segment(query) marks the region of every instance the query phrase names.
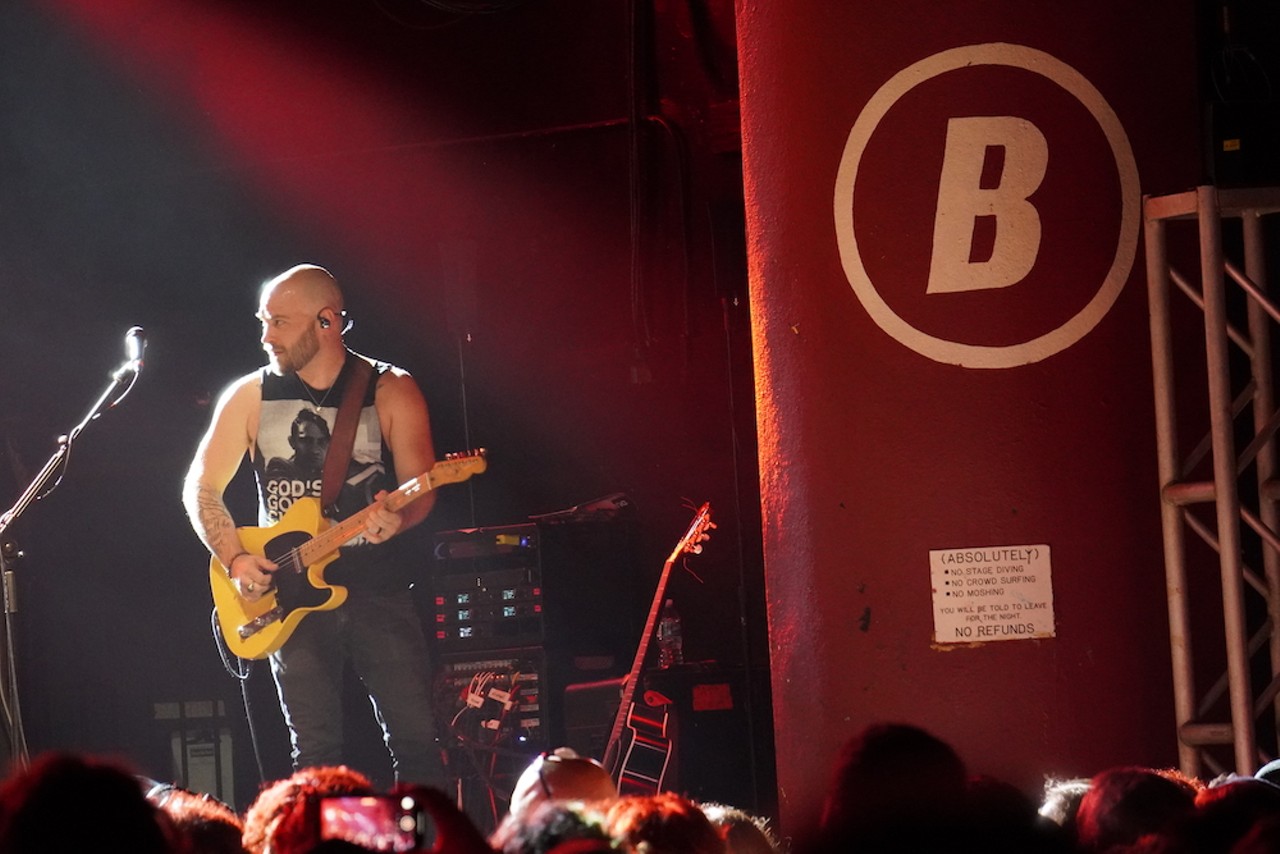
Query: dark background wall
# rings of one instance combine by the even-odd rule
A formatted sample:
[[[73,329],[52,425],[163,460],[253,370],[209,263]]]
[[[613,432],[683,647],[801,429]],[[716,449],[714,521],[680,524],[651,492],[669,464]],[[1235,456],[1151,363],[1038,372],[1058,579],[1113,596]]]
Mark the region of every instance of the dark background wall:
[[[617,574],[636,596],[627,613],[583,612],[576,619],[630,622],[637,637],[661,565],[701,501],[712,501],[719,527],[691,575],[677,569],[669,589],[685,614],[687,657],[765,673],[750,357],[742,241],[733,14],[729,2],[600,3],[594,0],[437,4],[397,0],[306,2],[20,0],[0,8],[0,443],[0,496],[17,495],[105,386],[128,326],[143,325],[149,338],[146,371],[128,399],[79,438],[59,489],[32,507],[12,531],[23,548],[15,645],[29,745],[121,754],[155,777],[170,778],[170,723],[155,720],[155,703],[218,698],[228,707],[241,794],[257,780],[236,683],[223,672],[210,635],[205,556],[178,506],[180,479],[222,385],[261,363],[254,312],[259,282],[303,259],[328,266],[346,287],[354,325],[349,345],[408,367],[426,392],[439,452],[487,447],[490,471],[447,492],[418,538],[426,577],[431,531],[515,523],[617,491],[634,503],[634,552],[588,571]],[[288,770],[282,731],[264,667],[249,680],[268,779]],[[237,490],[242,524],[255,521],[243,482]],[[767,705],[754,727],[767,745]]]

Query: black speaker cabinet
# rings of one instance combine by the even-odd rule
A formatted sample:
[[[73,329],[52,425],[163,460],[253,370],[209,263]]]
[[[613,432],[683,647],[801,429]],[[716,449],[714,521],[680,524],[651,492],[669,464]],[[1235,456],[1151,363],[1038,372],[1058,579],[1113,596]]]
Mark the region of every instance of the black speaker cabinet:
[[[570,747],[580,755],[600,760],[604,758],[608,740],[619,704],[623,678],[586,683],[576,683],[566,687],[563,703],[563,717],[565,733],[564,745]]]
[[[1280,100],[1269,99],[1210,103],[1206,108],[1206,162],[1209,180],[1220,187],[1248,187],[1280,185]]]

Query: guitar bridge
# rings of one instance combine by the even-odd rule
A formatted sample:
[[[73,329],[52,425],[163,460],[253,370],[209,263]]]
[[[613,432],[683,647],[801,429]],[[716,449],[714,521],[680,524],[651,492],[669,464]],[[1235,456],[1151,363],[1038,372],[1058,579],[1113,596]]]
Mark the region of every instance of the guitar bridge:
[[[271,624],[280,621],[284,615],[284,610],[282,606],[278,605],[239,627],[238,634],[242,640],[248,639]]]

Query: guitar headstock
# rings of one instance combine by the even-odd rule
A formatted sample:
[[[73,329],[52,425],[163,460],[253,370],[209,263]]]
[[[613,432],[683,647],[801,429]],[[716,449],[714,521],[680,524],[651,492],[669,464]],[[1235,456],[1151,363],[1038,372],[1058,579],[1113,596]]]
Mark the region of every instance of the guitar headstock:
[[[483,473],[487,467],[486,449],[481,448],[465,452],[447,454],[444,460],[437,461],[429,472],[430,479],[433,487],[451,483],[455,483],[464,481],[474,474]]]
[[[674,554],[678,555],[682,553],[700,554],[702,550],[702,543],[710,538],[710,531],[718,526],[711,519],[711,507],[709,502],[705,502],[698,510],[687,531],[678,544]]]

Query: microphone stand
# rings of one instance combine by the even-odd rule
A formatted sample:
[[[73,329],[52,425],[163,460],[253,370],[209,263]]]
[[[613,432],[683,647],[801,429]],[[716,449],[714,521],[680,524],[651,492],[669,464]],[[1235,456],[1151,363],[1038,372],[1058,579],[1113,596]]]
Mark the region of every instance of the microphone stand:
[[[14,647],[14,616],[17,611],[15,565],[24,555],[7,531],[33,503],[51,492],[59,483],[68,463],[73,442],[90,423],[121,402],[131,390],[141,371],[143,361],[137,358],[125,362],[111,376],[112,381],[82,420],[66,434],[58,437],[58,448],[11,508],[0,515],[0,584],[3,606],[2,614],[4,643],[3,679],[0,683],[0,725],[6,730],[13,761],[19,767],[25,767],[30,760],[22,723],[17,676],[17,660]]]
[[[14,566],[23,555],[12,538],[3,535],[0,539],[0,584],[3,596],[3,642],[6,655],[2,662],[3,677],[0,681],[0,712],[7,737],[5,745],[5,755],[20,767],[25,766],[28,760],[20,708],[18,702],[14,649],[14,615],[16,611],[16,603],[14,583]]]

